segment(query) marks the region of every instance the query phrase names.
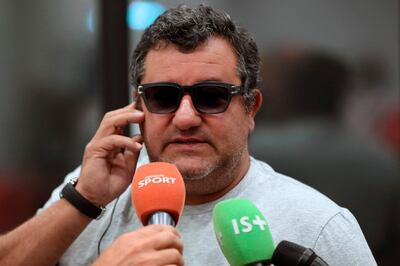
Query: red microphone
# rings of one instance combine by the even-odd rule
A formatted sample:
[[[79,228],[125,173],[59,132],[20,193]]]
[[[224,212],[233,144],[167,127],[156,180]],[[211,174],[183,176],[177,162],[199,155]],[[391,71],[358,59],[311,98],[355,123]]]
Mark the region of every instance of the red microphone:
[[[153,162],[137,168],[132,181],[132,191],[131,198],[137,214],[143,225],[154,224],[165,224],[174,226],[176,225],[183,210],[185,199],[185,185],[182,177],[175,165],[162,162]]]

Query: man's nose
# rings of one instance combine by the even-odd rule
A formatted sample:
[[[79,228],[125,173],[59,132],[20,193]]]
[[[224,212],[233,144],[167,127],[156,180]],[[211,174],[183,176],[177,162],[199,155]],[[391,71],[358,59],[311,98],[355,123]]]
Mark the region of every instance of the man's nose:
[[[181,100],[180,104],[174,115],[172,122],[174,126],[181,130],[187,130],[194,127],[198,127],[201,123],[202,119],[200,115],[194,107],[193,103],[191,99],[190,95],[184,95]]]

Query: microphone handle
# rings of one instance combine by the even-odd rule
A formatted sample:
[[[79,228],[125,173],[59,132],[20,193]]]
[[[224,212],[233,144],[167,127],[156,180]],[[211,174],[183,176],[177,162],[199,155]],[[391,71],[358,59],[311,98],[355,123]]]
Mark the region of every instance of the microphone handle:
[[[300,265],[309,266],[329,266],[324,260],[315,253],[312,249],[308,248],[306,248],[304,252],[297,265],[302,266]]]
[[[172,216],[167,212],[162,211],[158,211],[158,212],[153,213],[150,217],[147,224],[159,224],[175,226],[176,224]]]
[[[310,266],[329,266],[323,259],[317,256],[311,264]]]

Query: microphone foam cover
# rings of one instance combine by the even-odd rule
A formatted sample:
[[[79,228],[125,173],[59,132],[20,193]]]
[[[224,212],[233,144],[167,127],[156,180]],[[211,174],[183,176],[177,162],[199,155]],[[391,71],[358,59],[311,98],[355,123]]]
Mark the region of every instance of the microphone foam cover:
[[[218,203],[214,208],[213,213],[213,220],[214,230],[220,247],[223,253],[230,265],[237,266],[252,265],[258,262],[270,263],[274,249],[274,243],[267,223],[263,215],[253,203],[246,199],[229,199]]]
[[[176,166],[172,164],[163,162],[153,162],[137,168],[132,181],[132,191],[131,198],[137,214],[143,225],[147,225],[149,217],[152,214],[159,211],[163,211],[169,213],[174,218],[176,225],[182,212],[185,201],[185,185],[182,177]]]

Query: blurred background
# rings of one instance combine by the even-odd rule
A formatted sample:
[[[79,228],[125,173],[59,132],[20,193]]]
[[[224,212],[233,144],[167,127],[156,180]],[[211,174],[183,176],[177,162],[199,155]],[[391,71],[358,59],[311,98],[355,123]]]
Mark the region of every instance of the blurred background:
[[[194,5],[205,3],[226,11],[240,24],[249,29],[258,44],[263,64],[260,86],[264,96],[263,107],[256,119],[256,129],[250,138],[250,148],[252,155],[267,162],[276,170],[291,176],[315,188],[354,213],[379,264],[384,265],[396,265],[395,252],[400,250],[400,181],[399,162],[400,158],[399,31],[399,0],[377,1],[373,0],[331,1],[308,0],[300,1],[263,0],[243,1],[216,0],[212,1],[154,1],[38,0],[34,1],[0,0],[0,234],[8,231],[35,214],[36,210],[48,199],[52,189],[61,182],[66,174],[80,164],[84,148],[96,129],[105,111],[122,106],[129,101],[131,90],[126,81],[128,56],[144,29],[165,9],[183,3]]]

